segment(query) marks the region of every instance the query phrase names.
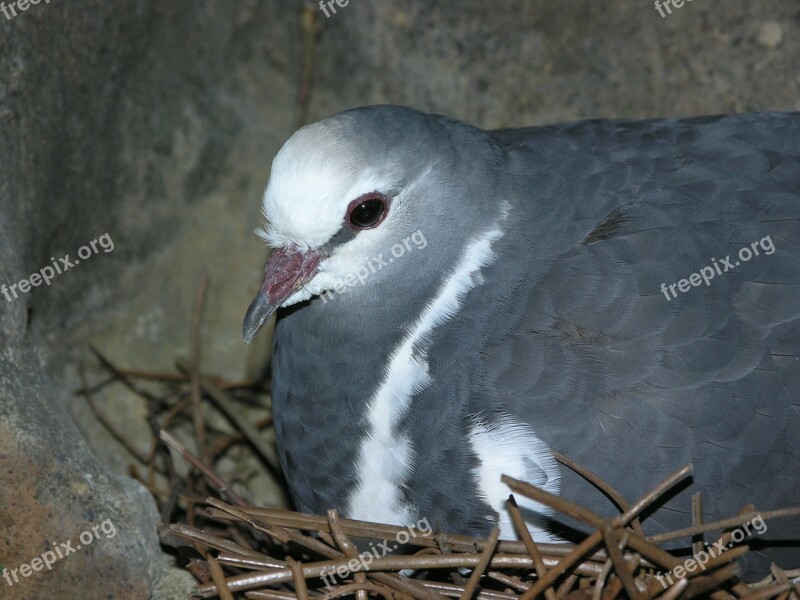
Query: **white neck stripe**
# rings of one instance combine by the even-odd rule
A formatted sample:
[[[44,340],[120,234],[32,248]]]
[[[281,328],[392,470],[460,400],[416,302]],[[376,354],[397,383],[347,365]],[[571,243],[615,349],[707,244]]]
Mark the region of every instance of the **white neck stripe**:
[[[369,402],[367,428],[368,432],[359,454],[357,469],[359,482],[350,500],[349,515],[354,518],[406,525],[414,521],[410,507],[403,506],[399,499],[399,487],[404,484],[411,470],[414,458],[409,440],[395,429],[408,410],[412,397],[427,387],[430,383],[427,349],[432,331],[457,313],[467,292],[478,284],[480,269],[494,262],[496,256],[490,246],[504,235],[498,224],[477,238],[466,247],[462,257],[391,356],[383,381]],[[503,207],[500,222],[504,221],[511,207],[506,203]]]

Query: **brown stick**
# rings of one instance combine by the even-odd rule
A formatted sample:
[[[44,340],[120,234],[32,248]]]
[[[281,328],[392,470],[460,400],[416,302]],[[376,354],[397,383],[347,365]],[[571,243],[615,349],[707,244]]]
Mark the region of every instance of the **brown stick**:
[[[243,435],[251,445],[263,458],[274,474],[280,473],[279,462],[276,449],[265,442],[264,436],[242,413],[228,395],[212,383],[207,377],[198,376],[198,384],[205,393]],[[184,361],[179,360],[175,362],[179,370],[186,370],[186,365]]]
[[[452,555],[426,556],[388,556],[376,559],[369,566],[370,571],[396,571],[404,569],[433,569],[476,568],[483,557],[479,554],[456,554]],[[260,586],[286,582],[291,580],[291,571],[287,568],[243,574],[228,578],[227,582],[232,591],[242,591]],[[318,578],[323,570],[327,571],[341,567],[347,568],[353,573],[364,570],[363,564],[353,565],[357,568],[351,569],[347,558],[342,557],[337,560],[303,564],[303,573],[306,578]],[[495,554],[489,562],[488,566],[493,569],[513,568],[518,569],[530,569],[534,566],[529,556]],[[595,577],[601,570],[584,564],[577,567],[576,572]],[[214,592],[211,588],[202,585],[198,590],[199,594]],[[399,579],[407,583],[417,583],[410,580]],[[554,567],[557,561],[553,561]]]
[[[481,555],[480,561],[477,566],[472,572],[468,580],[460,600],[471,600],[478,586],[479,581],[486,569],[496,548],[499,537],[499,529],[493,528],[489,537],[489,541]]]
[[[631,600],[639,600],[640,596],[632,576],[625,561],[622,551],[627,542],[627,534],[620,539],[617,535],[617,531],[608,524],[603,529],[603,535],[608,553],[610,558],[614,564],[617,577],[620,579],[628,595]]]
[[[701,526],[703,522],[703,511],[702,496],[699,492],[692,495],[692,526],[694,527]],[[700,552],[704,550],[703,537],[701,533],[696,536],[693,536],[692,547],[692,551],[695,556]]]
[[[206,442],[206,434],[202,403],[202,397],[200,385],[200,330],[202,323],[202,315],[207,286],[207,277],[202,274],[196,290],[191,326],[190,349],[190,382],[196,445],[201,460],[206,464],[210,464],[210,459]]]
[[[546,574],[547,570],[541,556],[520,512],[517,504],[513,495],[510,495],[507,502],[509,511],[518,534],[526,548],[530,557],[533,561],[538,577],[543,578]],[[551,586],[544,590],[546,600],[556,600],[556,594]]]
[[[559,453],[554,451],[553,454],[556,460],[560,462],[580,475],[603,493],[623,512],[629,509],[629,505],[622,495],[612,486],[593,472],[579,464],[573,460]],[[636,518],[630,523],[634,530],[640,537],[645,537],[639,519]]]
[[[750,512],[726,519],[665,533],[653,535],[648,537],[648,541],[655,543],[662,543],[668,541],[685,537],[690,537],[702,533],[725,528],[739,526],[761,515],[764,520],[800,516],[800,507],[791,507],[789,508],[761,512],[755,511]]]
[[[394,600],[385,587],[369,583],[365,582],[351,584],[338,587],[328,593],[318,597],[321,600],[332,600],[344,596],[350,595],[355,591],[357,597],[361,596],[366,597],[368,592],[371,591],[380,594],[386,600]]]
[[[315,52],[319,35],[322,30],[322,26],[319,17],[318,12],[314,7],[308,6],[303,9],[301,21],[305,42],[303,55],[302,78],[297,97],[297,106],[296,129],[300,128],[307,122],[309,105],[312,92]]]
[[[339,525],[339,519],[337,509],[328,509],[328,519],[334,540],[340,549],[347,558],[354,559],[358,559],[358,552],[355,546],[342,531]],[[354,574],[354,582],[361,585],[366,584],[366,575],[360,572]],[[363,589],[359,589],[356,594],[357,600],[367,600],[367,592]]]
[[[192,544],[198,544],[224,552],[229,554],[230,557],[236,557],[240,560],[258,561],[262,569],[266,566],[270,568],[281,568],[286,565],[281,561],[278,561],[252,549],[239,545],[234,542],[206,532],[197,528],[182,524],[173,524],[168,527],[170,532]]]
[[[293,512],[285,509],[248,507],[241,507],[242,512],[284,527],[330,533],[329,525],[325,517],[317,515]],[[487,540],[461,535],[432,533],[427,535],[421,533],[408,541],[410,546],[438,548],[437,536],[445,538],[448,545],[454,550],[469,552],[484,549]],[[340,519],[340,524],[344,532],[350,537],[362,537],[379,540],[393,537],[405,528],[392,525],[348,519]],[[566,556],[574,550],[575,545],[564,543],[539,543],[537,545],[543,555],[554,556]],[[527,550],[522,542],[512,541],[499,541],[498,552],[505,553],[526,553]],[[208,511],[213,517],[226,520],[232,518],[222,511],[213,508]],[[605,552],[590,556],[592,560],[600,562],[606,560]]]
[[[235,600],[231,592],[226,585],[223,571],[218,562],[212,556],[206,556],[211,576],[214,583],[219,593],[220,600]]]
[[[166,431],[162,430],[160,433],[161,440],[186,460],[190,464],[199,470],[219,493],[225,497],[230,498],[231,502],[240,506],[244,506],[248,504],[245,500],[236,494],[225,481],[220,478],[214,471],[195,456],[182,444],[175,439]]]
[[[308,590],[305,578],[303,577],[302,564],[290,557],[287,558],[287,563],[292,573],[296,595],[298,600],[309,600]]]
[[[86,384],[85,367],[83,363],[80,363],[78,370],[82,388],[81,394],[86,400],[92,412],[98,420],[117,441],[138,461],[143,465],[148,465],[148,457],[143,454],[126,439],[125,437],[115,426],[97,407],[92,393]],[[160,472],[165,473],[162,469]]]
[[[688,579],[679,579],[675,584],[671,586],[660,596],[659,595],[659,600],[676,600],[684,591],[688,587],[689,583]]]
[[[604,522],[603,518],[589,510],[571,501],[545,491],[530,484],[506,475],[502,475],[500,480],[504,483],[513,491],[553,508],[566,515],[574,518],[596,528],[601,528]]]
[[[326,545],[318,540],[289,529],[285,529],[262,521],[251,516],[246,519],[251,525],[284,543],[291,541],[306,549],[333,560],[334,561],[321,569],[320,574],[324,569],[344,566],[354,573],[362,569],[350,569],[347,563],[348,561],[340,551]],[[411,595],[420,600],[442,600],[439,596],[413,581],[409,580],[398,579],[385,574],[376,573],[371,575],[372,579]],[[209,498],[207,503],[235,515],[244,513],[239,509],[228,505],[213,498]],[[308,572],[308,564],[304,568],[304,573]],[[371,565],[370,570],[376,570]]]

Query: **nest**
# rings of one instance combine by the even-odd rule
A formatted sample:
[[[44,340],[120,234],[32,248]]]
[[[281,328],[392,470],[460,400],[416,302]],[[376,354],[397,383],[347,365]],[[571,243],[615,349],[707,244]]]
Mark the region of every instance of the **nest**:
[[[82,368],[82,393],[100,420],[140,465],[131,465],[130,473],[151,490],[162,512],[162,544],[174,548],[179,560],[199,581],[195,598],[287,600],[331,600],[341,597],[427,600],[453,598],[486,600],[581,599],[681,600],[695,598],[758,600],[800,600],[800,569],[786,571],[773,564],[770,577],[750,585],[739,580],[739,559],[751,551],[741,532],[749,523],[800,516],[800,507],[759,513],[752,504],[723,521],[704,522],[700,494],[692,496],[692,525],[683,529],[646,537],[639,519],[664,503],[669,491],[692,474],[691,464],[676,471],[631,505],[601,478],[560,454],[556,458],[603,492],[619,510],[614,517],[603,517],[575,503],[504,475],[510,493],[507,508],[522,541],[499,541],[496,529],[486,540],[434,531],[428,526],[412,528],[342,519],[333,509],[324,516],[297,513],[277,508],[258,508],[217,473],[216,466],[234,446],[246,447],[261,462],[265,474],[280,482],[275,447],[267,441],[271,419],[267,408],[255,422],[243,416],[243,409],[267,405],[268,386],[204,376],[199,369],[199,318],[205,286],[202,282],[194,312],[191,360],[177,363],[177,372],[155,373],[121,369],[93,348],[99,370],[109,375],[91,387]],[[150,453],[144,455],[98,407],[93,397],[109,385],[122,385],[147,401],[148,418],[153,436]],[[534,543],[525,525],[514,496],[530,498],[594,530],[578,544]],[[688,550],[681,556],[665,549],[665,544],[683,540]],[[179,476],[170,449],[191,467]],[[228,421],[227,431],[208,423],[209,415]],[[719,538],[706,540],[709,533],[721,531]]]
[[[522,542],[499,541],[497,529],[486,540],[340,518],[334,509],[325,517],[275,509],[238,506],[208,497],[207,516],[212,521],[230,525],[227,536],[180,524],[170,526],[171,537],[200,548],[207,559],[195,562],[189,567],[201,582],[195,596],[273,600],[330,600],[351,595],[363,600],[368,596],[428,600],[450,597],[486,600],[581,598],[611,600],[621,596],[638,600],[708,597],[762,600],[778,596],[783,600],[800,598],[800,570],[786,572],[773,564],[772,575],[756,584],[741,583],[737,560],[751,550],[747,545],[735,545],[737,528],[757,519],[768,520],[800,515],[798,508],[759,513],[747,506],[736,517],[648,537],[644,536],[637,517],[692,471],[690,464],[674,473],[639,501],[612,518],[603,518],[578,505],[510,477],[502,478],[513,492],[546,504],[597,529],[578,545],[533,543],[512,494],[507,505]],[[661,548],[662,543],[683,538],[694,539],[693,558],[679,558]],[[701,539],[705,532],[726,529],[714,545],[705,546]],[[371,541],[368,550],[359,551],[352,538]],[[412,551],[394,555],[403,545]]]

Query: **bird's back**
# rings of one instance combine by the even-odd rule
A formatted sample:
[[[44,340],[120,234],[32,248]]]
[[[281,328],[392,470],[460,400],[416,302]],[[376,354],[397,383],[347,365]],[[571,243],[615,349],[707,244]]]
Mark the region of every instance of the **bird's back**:
[[[502,252],[527,257],[529,276],[517,278],[514,298],[505,305],[506,326],[487,342],[482,353],[486,376],[502,408],[532,426],[540,440],[602,476],[633,502],[673,469],[694,462],[696,489],[701,489],[707,518],[729,517],[751,502],[761,511],[797,503],[800,498],[800,117],[797,113],[641,122],[586,122],[537,129],[495,132],[496,140],[509,151],[515,170],[531,169],[517,190],[531,208],[525,213],[532,235],[505,238]],[[691,521],[689,491],[676,496],[650,520],[652,531],[689,525]],[[610,503],[578,477],[563,470],[562,495],[591,503],[598,511],[609,513]],[[800,527],[776,521],[767,537],[800,537]]]

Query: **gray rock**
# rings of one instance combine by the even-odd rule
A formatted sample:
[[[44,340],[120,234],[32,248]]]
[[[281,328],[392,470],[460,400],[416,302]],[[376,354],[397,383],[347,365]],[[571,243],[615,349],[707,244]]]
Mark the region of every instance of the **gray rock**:
[[[156,535],[158,516],[153,498],[140,484],[111,472],[96,459],[56,398],[58,393],[46,375],[24,332],[26,315],[24,298],[5,307],[0,320],[0,476],[0,561],[2,573],[0,584],[4,598],[48,599],[53,598],[97,598],[146,599],[151,597],[153,585],[166,569],[167,561],[161,554]],[[19,280],[20,270],[7,267],[19,263],[19,257],[9,245],[9,236],[0,237],[0,276],[4,282]],[[0,210],[4,225],[8,221]]]

